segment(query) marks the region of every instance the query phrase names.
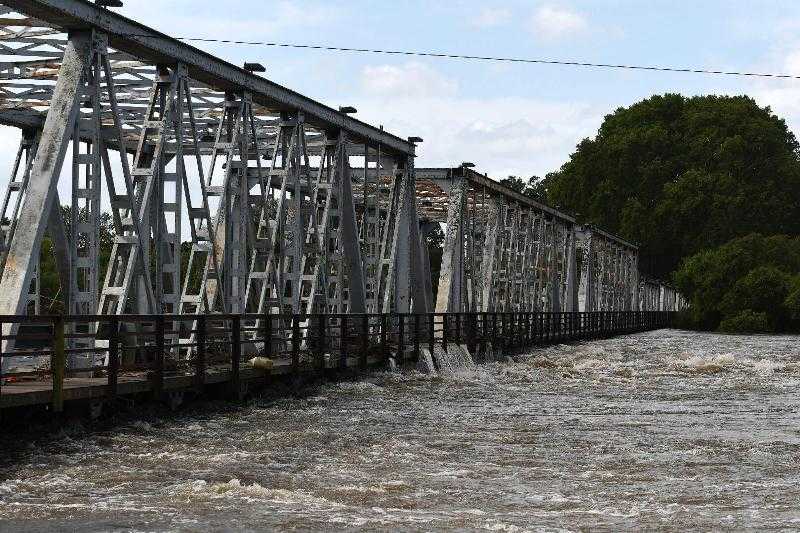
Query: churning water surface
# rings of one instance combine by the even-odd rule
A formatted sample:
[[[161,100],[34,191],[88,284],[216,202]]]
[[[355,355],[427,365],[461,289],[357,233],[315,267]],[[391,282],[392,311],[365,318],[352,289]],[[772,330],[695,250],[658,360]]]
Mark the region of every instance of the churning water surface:
[[[144,420],[98,433],[71,429],[28,446],[0,465],[0,530],[22,531],[56,527],[68,530],[229,530],[292,529],[323,531],[350,529],[379,530],[484,530],[493,531],[663,529],[800,529],[800,356],[797,337],[727,336],[662,330],[601,341],[552,347],[521,356],[513,363],[494,363],[452,376],[378,373],[358,383],[325,384],[301,399],[257,400],[242,409],[193,411],[177,418]]]

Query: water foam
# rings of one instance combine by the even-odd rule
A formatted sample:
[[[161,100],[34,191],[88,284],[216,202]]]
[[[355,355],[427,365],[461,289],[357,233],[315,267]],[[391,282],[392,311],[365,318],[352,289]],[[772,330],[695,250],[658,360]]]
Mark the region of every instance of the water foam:
[[[609,361],[601,359],[589,358],[590,359],[585,359],[575,363],[573,366],[574,370],[579,371],[594,370],[598,370],[605,369],[609,367]]]
[[[169,492],[176,496],[198,496],[214,498],[236,498],[248,500],[261,500],[283,505],[298,505],[331,508],[341,508],[343,505],[312,494],[302,490],[293,490],[265,487],[255,482],[251,484],[242,483],[238,478],[234,478],[227,482],[221,483],[210,483],[204,480],[195,480],[173,486]]]
[[[676,370],[691,373],[695,373],[712,374],[727,371],[736,365],[736,357],[731,353],[725,353],[716,355],[692,355],[684,359],[673,360],[671,366]]]
[[[755,372],[763,377],[767,377],[772,376],[779,367],[772,361],[768,359],[762,359],[754,363],[753,368]]]
[[[457,374],[463,372],[470,372],[476,370],[476,365],[469,352],[464,345],[449,344],[446,350],[439,346],[435,346],[433,355],[437,363],[440,372],[447,374]]]

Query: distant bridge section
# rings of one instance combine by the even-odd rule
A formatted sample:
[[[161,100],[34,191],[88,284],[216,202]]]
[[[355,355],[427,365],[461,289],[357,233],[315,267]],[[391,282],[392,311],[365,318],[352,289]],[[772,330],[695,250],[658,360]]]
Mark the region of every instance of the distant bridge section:
[[[435,312],[564,312],[677,310],[685,304],[674,289],[660,282],[642,278],[638,271],[638,246],[595,226],[578,224],[574,217],[537,201],[493,180],[467,166],[452,168],[416,168],[416,186],[422,236],[440,226],[444,228],[445,235],[442,262],[436,290]]]

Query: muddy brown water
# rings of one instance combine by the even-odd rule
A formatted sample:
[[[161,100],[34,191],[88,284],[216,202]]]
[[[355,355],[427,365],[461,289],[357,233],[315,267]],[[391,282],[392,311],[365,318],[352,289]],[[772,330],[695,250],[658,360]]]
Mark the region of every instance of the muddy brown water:
[[[789,529],[800,529],[800,337],[728,336],[663,330],[599,341],[547,348],[519,357],[516,363],[495,363],[447,376],[376,373],[359,382],[322,385],[303,399],[257,400],[240,409],[191,412],[176,418],[139,420],[104,431],[87,432],[75,427],[23,447],[0,466],[0,531],[70,530],[203,531],[284,529],[309,530],[475,531]],[[8,451],[13,439],[0,439]]]

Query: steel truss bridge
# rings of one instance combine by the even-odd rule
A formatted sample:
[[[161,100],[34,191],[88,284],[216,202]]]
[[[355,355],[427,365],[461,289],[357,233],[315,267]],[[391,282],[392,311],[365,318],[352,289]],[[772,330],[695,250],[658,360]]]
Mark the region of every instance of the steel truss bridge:
[[[227,313],[231,314],[497,312],[672,311],[685,304],[670,286],[641,277],[637,268],[638,247],[596,227],[578,225],[573,217],[530,199],[465,166],[443,169],[414,169],[416,138],[402,139],[85,0],[1,0],[0,11],[0,123],[20,129],[21,139],[0,212],[0,315],[40,314],[38,268],[43,237],[51,238],[69,315],[178,314]],[[438,227],[446,227],[438,289],[434,292],[426,239]],[[106,274],[100,278],[101,211],[110,209],[114,240]],[[59,198],[58,180],[71,180],[71,198]],[[190,239],[189,264],[182,264],[181,241]],[[71,205],[69,223],[64,222],[59,206]]]

